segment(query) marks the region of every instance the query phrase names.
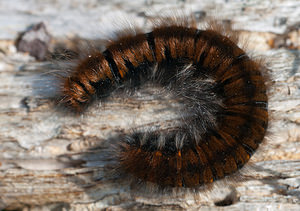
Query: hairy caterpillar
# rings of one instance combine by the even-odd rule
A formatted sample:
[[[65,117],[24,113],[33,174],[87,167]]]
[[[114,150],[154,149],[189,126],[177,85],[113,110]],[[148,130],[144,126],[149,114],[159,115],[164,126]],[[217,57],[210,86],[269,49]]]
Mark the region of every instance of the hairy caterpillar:
[[[60,103],[77,113],[82,113],[95,98],[104,98],[121,85],[137,87],[148,81],[169,91],[185,106],[185,113],[182,117],[182,122],[178,128],[165,132],[157,131],[145,133],[139,132],[128,135],[121,142],[118,156],[121,170],[142,180],[156,184],[162,187],[196,187],[214,182],[234,173],[245,165],[263,140],[268,126],[268,105],[267,88],[265,84],[266,78],[262,72],[264,67],[259,63],[253,60],[243,50],[237,46],[235,36],[227,36],[219,27],[213,25],[209,28],[202,30],[196,28],[195,24],[176,20],[179,22],[165,21],[154,27],[152,31],[147,33],[127,34],[107,46],[104,52],[95,51],[86,58],[79,62],[71,74],[63,79],[62,83]]]

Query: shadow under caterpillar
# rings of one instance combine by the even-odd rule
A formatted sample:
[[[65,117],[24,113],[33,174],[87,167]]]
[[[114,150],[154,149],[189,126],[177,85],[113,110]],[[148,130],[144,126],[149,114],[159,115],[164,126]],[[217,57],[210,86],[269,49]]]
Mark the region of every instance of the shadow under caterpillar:
[[[127,34],[107,46],[104,52],[95,51],[77,64],[72,73],[63,79],[60,99],[60,103],[77,113],[82,113],[95,98],[105,98],[114,90],[122,85],[136,87],[149,82],[156,86],[162,87],[174,95],[184,106],[181,124],[177,129],[162,132],[156,131],[144,133],[138,132],[125,136],[120,143],[118,158],[121,170],[143,181],[154,183],[161,187],[197,187],[212,183],[236,172],[245,165],[263,140],[268,126],[268,102],[266,80],[262,65],[252,59],[238,46],[234,36],[227,37],[220,27],[213,25],[209,28],[204,30],[197,29],[194,23],[163,21],[151,31],[147,33]]]

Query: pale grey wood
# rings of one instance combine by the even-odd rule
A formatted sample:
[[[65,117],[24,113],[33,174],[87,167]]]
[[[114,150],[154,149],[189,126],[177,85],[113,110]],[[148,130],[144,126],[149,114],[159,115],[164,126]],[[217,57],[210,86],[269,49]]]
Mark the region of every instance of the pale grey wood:
[[[300,16],[299,1],[294,0],[278,1],[171,1],[167,3],[163,1],[95,1],[44,1],[33,0],[27,1],[9,1],[1,0],[0,5],[0,166],[0,208],[19,208],[35,210],[64,209],[76,210],[109,208],[113,210],[166,210],[170,209],[233,210],[254,210],[259,209],[280,210],[300,210],[300,132],[299,128],[300,114],[300,72],[299,29],[295,28]],[[116,28],[111,26],[111,19],[121,12],[130,21],[134,20],[137,24],[149,29],[150,21],[163,12],[173,11],[177,8],[181,11],[187,10],[195,12],[200,18],[205,13],[219,20],[231,20],[234,28],[242,31],[242,35],[248,39],[248,47],[257,56],[264,56],[273,81],[271,88],[270,110],[273,117],[268,138],[252,159],[252,165],[242,171],[243,181],[230,183],[229,187],[222,188],[222,182],[211,191],[194,194],[187,192],[161,195],[144,193],[140,195],[128,187],[128,181],[115,181],[108,178],[104,173],[111,161],[109,152],[111,137],[137,129],[158,129],[169,128],[177,118],[174,112],[180,105],[168,98],[159,99],[151,94],[157,90],[150,89],[127,96],[118,95],[104,103],[97,104],[83,116],[75,117],[54,110],[51,101],[46,97],[55,94],[54,79],[50,73],[58,70],[54,65],[48,62],[37,62],[32,58],[25,54],[15,52],[13,41],[19,31],[23,30],[29,24],[45,21],[56,42],[67,36],[77,34],[85,38],[105,38]],[[275,40],[275,45],[283,41],[286,35],[295,46],[295,50],[285,49],[270,49],[270,42]],[[233,205],[224,207],[214,205],[227,197],[233,201]],[[89,152],[88,148],[98,146],[97,151]],[[79,164],[82,160],[88,160],[86,167]]]

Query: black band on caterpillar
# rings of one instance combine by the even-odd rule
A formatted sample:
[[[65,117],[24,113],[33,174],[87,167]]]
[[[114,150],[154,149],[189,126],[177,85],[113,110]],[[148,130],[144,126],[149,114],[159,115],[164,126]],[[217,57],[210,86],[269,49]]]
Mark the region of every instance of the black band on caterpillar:
[[[267,91],[261,65],[252,60],[232,40],[213,29],[205,30],[200,30],[194,27],[175,26],[162,26],[155,28],[149,33],[123,37],[109,45],[104,53],[97,52],[91,55],[80,63],[69,77],[65,79],[62,91],[63,102],[76,112],[81,112],[95,95],[102,97],[108,95],[111,90],[119,84],[130,80],[134,81],[134,85],[140,85],[141,79],[150,80],[169,89],[173,93],[180,98],[186,109],[187,115],[183,116],[184,120],[179,129],[165,133],[152,132],[147,134],[137,133],[128,136],[121,144],[119,157],[121,169],[126,172],[142,180],[151,182],[163,187],[195,187],[210,183],[233,173],[245,165],[264,138],[268,124],[268,102]]]
[[[122,77],[121,77],[116,64],[110,51],[108,50],[107,50],[102,53],[105,58],[107,61],[109,65],[111,72],[114,77],[114,80],[118,83],[119,83]]]

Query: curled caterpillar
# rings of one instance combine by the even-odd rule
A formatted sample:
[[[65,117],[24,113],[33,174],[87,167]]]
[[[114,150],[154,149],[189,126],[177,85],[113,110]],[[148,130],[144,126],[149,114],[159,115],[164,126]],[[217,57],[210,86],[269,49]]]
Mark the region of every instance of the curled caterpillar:
[[[268,126],[268,100],[262,64],[251,59],[237,44],[234,37],[226,36],[215,27],[203,30],[197,29],[194,24],[176,23],[168,23],[164,23],[153,28],[152,32],[124,36],[108,45],[104,52],[94,52],[80,62],[69,76],[63,79],[61,94],[61,102],[75,112],[81,113],[96,98],[104,98],[117,88],[123,84],[137,87],[146,82],[150,82],[168,90],[184,105],[185,113],[182,117],[182,122],[178,128],[164,132],[155,131],[146,133],[138,132],[127,136],[121,141],[119,155],[120,168],[125,172],[142,180],[156,184],[162,187],[198,187],[216,181],[234,173],[245,165],[263,140]]]

